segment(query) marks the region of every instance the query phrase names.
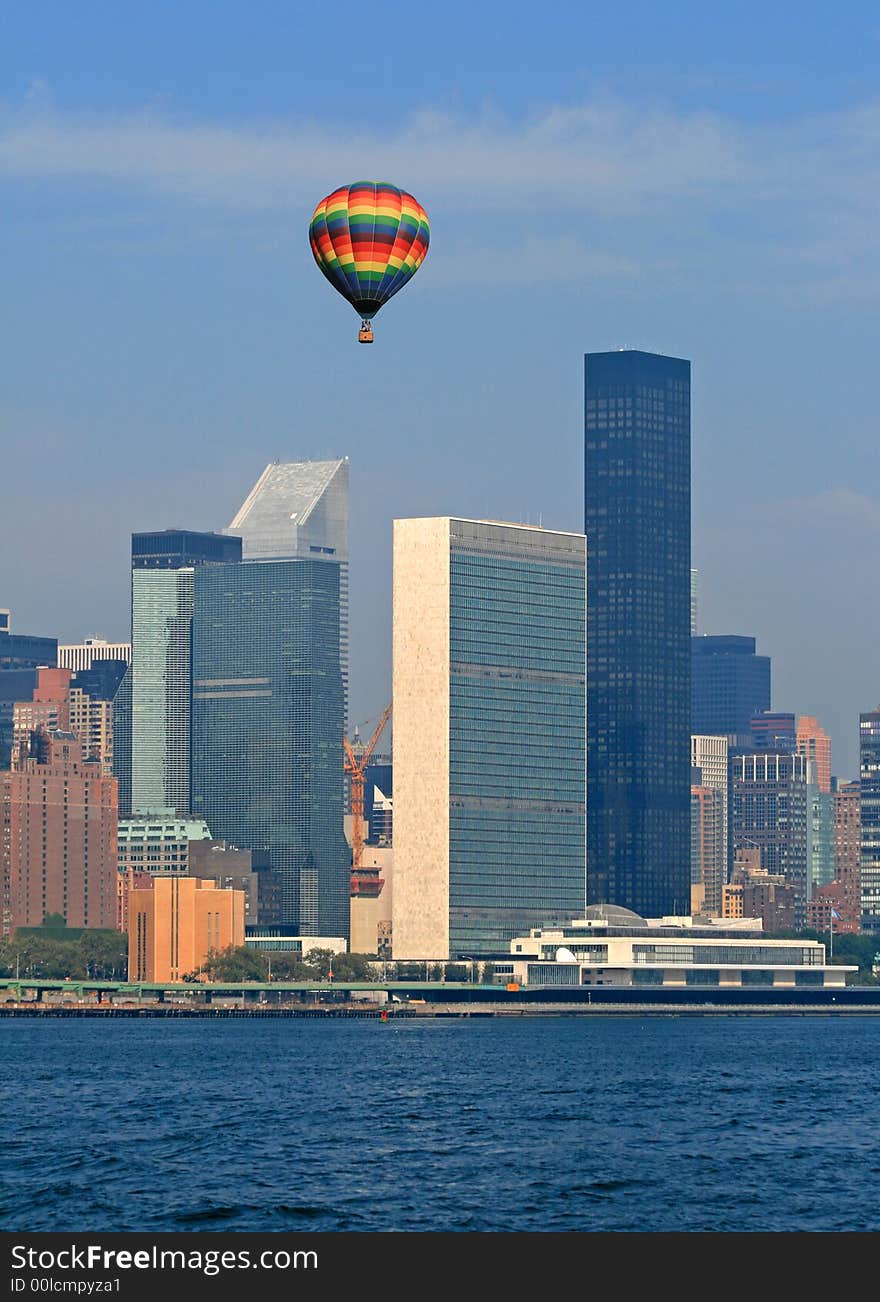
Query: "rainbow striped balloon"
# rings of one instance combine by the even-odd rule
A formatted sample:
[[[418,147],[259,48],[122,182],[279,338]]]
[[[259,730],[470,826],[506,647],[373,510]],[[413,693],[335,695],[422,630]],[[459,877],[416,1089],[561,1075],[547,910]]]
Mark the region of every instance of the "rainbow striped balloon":
[[[425,210],[412,195],[384,182],[360,181],[333,191],[317,205],[309,227],[310,246],[319,268],[337,291],[350,302],[361,317],[367,321],[410,280],[425,258],[429,242],[429,222]]]

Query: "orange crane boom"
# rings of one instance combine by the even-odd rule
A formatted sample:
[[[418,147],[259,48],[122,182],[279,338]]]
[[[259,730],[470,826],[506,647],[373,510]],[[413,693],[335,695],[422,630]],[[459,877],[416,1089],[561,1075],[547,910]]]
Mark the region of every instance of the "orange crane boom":
[[[357,893],[358,880],[362,870],[364,842],[364,799],[365,771],[392,711],[390,702],[383,712],[361,756],[356,756],[348,739],[344,737],[344,770],[350,777],[352,821],[352,885],[353,893]]]

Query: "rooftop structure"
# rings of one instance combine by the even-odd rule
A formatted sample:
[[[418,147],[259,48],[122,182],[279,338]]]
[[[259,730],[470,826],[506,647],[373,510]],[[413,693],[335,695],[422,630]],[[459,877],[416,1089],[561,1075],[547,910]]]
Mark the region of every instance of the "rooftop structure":
[[[589,986],[593,985],[736,988],[741,987],[843,987],[846,973],[857,968],[826,964],[825,946],[819,942],[799,939],[784,940],[764,936],[758,919],[700,921],[689,917],[645,919],[625,909],[598,906],[586,909],[586,916],[563,928],[539,928],[510,942],[511,961],[495,963],[495,975],[526,986]]]

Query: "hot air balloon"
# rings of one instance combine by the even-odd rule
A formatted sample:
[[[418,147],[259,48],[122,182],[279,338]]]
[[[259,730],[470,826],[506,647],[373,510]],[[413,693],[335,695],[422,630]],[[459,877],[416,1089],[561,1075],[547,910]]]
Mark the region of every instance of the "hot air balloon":
[[[408,282],[424,260],[429,245],[429,221],[424,209],[412,195],[384,182],[360,181],[335,190],[317,205],[309,227],[310,246],[319,268],[336,290],[351,303],[362,320],[358,338],[361,343],[373,343],[372,319],[382,306]]]

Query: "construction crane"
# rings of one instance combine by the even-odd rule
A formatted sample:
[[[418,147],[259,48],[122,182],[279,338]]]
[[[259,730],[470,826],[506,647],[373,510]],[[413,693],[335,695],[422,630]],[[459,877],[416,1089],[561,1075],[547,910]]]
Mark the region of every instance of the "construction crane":
[[[344,737],[344,772],[350,776],[351,807],[352,815],[352,850],[351,895],[378,894],[383,884],[379,878],[377,870],[364,870],[363,865],[364,837],[364,801],[365,771],[392,711],[390,703],[383,712],[368,742],[361,753],[356,755],[351,742]]]

